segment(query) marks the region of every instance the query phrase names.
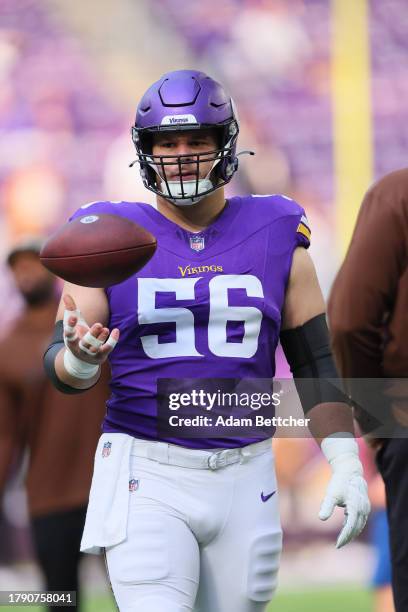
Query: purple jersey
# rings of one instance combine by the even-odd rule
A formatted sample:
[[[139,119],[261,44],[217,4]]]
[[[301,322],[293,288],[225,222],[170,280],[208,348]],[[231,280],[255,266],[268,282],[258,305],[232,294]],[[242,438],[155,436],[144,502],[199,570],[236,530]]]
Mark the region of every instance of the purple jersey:
[[[117,214],[140,224],[157,237],[158,246],[155,255],[141,271],[124,282],[105,289],[110,308],[109,328],[120,328],[120,339],[110,358],[112,374],[111,387],[112,395],[107,404],[107,412],[103,425],[103,432],[120,432],[144,439],[157,440],[156,414],[157,378],[273,378],[275,370],[275,352],[279,337],[282,310],[294,249],[298,246],[309,247],[309,231],[304,211],[297,203],[282,195],[237,197],[231,198],[216,221],[198,234],[185,230],[165,217],[150,205],[138,203],[96,202],[78,210],[72,218],[88,214],[101,213]],[[213,448],[242,446],[259,440],[230,438],[182,439],[161,437],[163,441],[193,448]]]

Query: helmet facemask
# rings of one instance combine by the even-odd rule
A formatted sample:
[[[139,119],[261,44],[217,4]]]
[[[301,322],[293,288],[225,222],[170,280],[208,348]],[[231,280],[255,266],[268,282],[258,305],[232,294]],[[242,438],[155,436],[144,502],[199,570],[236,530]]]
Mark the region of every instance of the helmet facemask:
[[[146,188],[178,206],[187,206],[195,204],[203,198],[229,182],[238,166],[238,161],[235,155],[236,143],[239,131],[237,122],[233,119],[221,126],[205,125],[188,125],[178,126],[172,129],[155,128],[139,129],[132,126],[132,138],[135,145],[137,156],[136,162],[140,163],[140,170],[143,181]],[[194,129],[209,129],[217,130],[218,136],[219,148],[204,152],[178,155],[153,155],[152,151],[153,133],[176,132]],[[178,166],[178,179],[169,176],[168,168]],[[201,169],[204,164],[211,163],[211,167],[205,176],[201,176]],[[187,180],[183,179],[183,175],[193,174],[196,178]]]

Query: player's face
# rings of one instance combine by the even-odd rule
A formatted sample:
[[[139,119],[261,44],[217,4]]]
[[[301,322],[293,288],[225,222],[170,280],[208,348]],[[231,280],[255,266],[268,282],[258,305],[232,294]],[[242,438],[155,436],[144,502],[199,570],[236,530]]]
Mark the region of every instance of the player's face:
[[[174,156],[174,161],[170,158],[165,159],[166,164],[165,169],[167,180],[172,181],[188,181],[197,180],[197,173],[199,174],[198,179],[204,179],[210,172],[214,163],[214,152],[218,147],[217,136],[215,130],[210,129],[206,130],[201,129],[176,132],[165,132],[154,134],[152,152],[154,156]],[[205,155],[200,157],[200,163],[197,165],[197,154],[210,153],[207,161]],[[178,164],[178,156],[184,156],[181,164]],[[158,165],[159,175],[163,174]]]

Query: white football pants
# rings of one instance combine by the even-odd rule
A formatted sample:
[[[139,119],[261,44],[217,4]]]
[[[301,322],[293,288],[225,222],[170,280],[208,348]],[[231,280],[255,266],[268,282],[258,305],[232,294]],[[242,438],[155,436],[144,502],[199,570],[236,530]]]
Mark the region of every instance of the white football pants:
[[[120,612],[264,612],[276,588],[282,539],[278,508],[278,496],[271,442],[267,441],[262,446],[260,454],[218,469],[200,469],[163,463],[131,453],[129,507],[126,540],[105,549],[109,577]],[[207,451],[182,450],[188,464],[188,456],[206,455]],[[158,444],[138,441],[139,449],[146,445]]]

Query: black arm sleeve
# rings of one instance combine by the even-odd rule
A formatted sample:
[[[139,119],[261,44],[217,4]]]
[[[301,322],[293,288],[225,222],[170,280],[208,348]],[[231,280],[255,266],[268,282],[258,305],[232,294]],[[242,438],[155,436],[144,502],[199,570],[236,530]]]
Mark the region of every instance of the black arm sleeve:
[[[281,344],[290,367],[304,412],[306,413],[316,405],[328,402],[350,402],[344,391],[335,366],[330,347],[329,334],[325,315],[321,314],[309,320],[303,325],[296,328],[282,331],[280,335]]]
[[[44,368],[48,378],[50,379],[55,388],[65,394],[76,394],[86,392],[95,385],[93,385],[86,389],[78,389],[64,383],[58,377],[55,370],[55,358],[59,351],[64,347],[63,330],[63,320],[56,321],[54,332],[50,344],[46,350],[43,357]]]

